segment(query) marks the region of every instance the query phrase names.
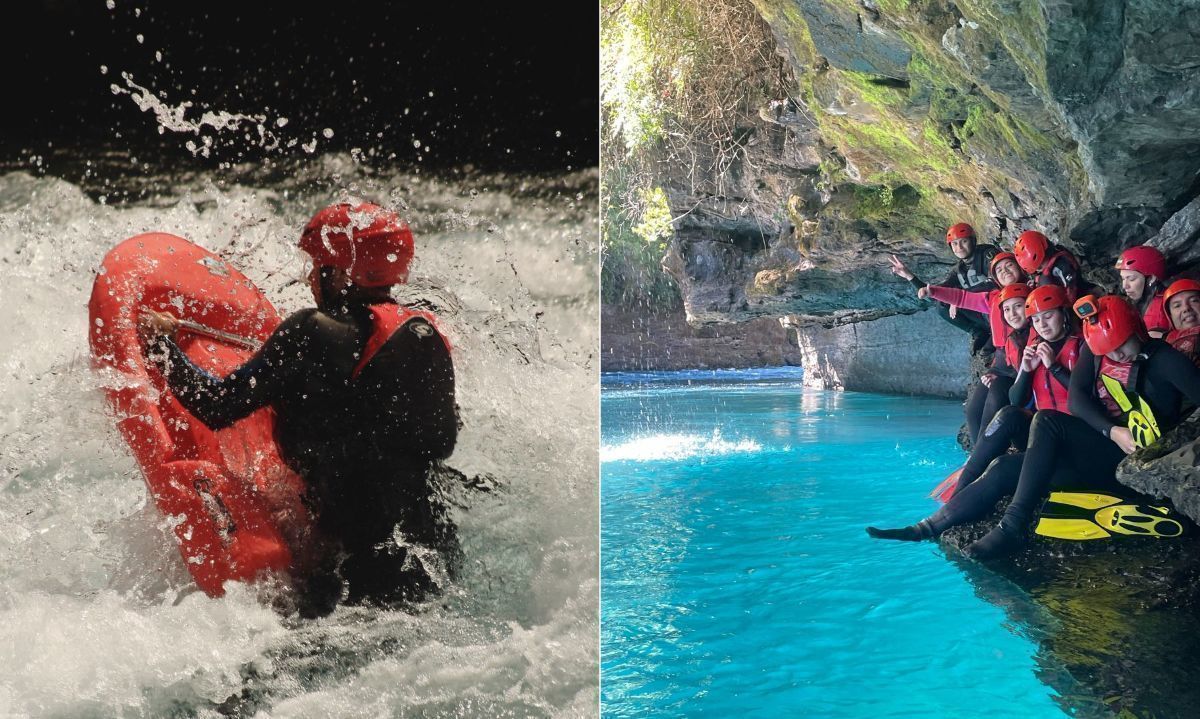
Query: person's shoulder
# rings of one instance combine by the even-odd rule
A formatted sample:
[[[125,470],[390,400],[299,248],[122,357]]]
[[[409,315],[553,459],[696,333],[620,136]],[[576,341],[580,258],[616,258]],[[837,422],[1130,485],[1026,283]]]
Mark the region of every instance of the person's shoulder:
[[[275,331],[278,334],[288,335],[309,334],[318,329],[320,321],[323,316],[319,309],[314,307],[302,309],[292,313],[283,320]]]

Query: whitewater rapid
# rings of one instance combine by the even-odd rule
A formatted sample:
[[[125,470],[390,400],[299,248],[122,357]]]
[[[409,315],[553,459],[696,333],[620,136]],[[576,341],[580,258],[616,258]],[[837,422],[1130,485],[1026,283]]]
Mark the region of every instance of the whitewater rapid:
[[[156,177],[155,192],[135,202],[114,202],[105,192],[22,171],[0,175],[0,665],[0,716],[595,716],[598,702],[598,373],[596,171],[545,177],[499,176],[447,179],[367,168],[355,156],[330,154],[310,159],[304,172],[254,184],[228,181],[213,171]],[[106,252],[126,237],[151,230],[179,234],[233,262],[286,314],[311,304],[296,240],[306,218],[326,203],[351,197],[372,200],[399,210],[418,238],[411,283],[397,296],[432,302],[453,345],[463,428],[450,465],[469,476],[487,476],[500,489],[493,493],[458,490],[452,498],[465,557],[462,575],[439,600],[404,612],[340,607],[331,617],[307,623],[272,612],[261,588],[234,584],[223,600],[193,590],[164,518],[149,499],[137,468],[113,425],[88,359],[86,306],[96,269]]]

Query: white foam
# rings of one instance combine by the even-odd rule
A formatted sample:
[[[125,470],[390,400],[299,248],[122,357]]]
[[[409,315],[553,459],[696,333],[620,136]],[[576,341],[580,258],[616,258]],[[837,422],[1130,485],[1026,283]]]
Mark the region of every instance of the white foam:
[[[687,459],[694,457],[709,457],[741,453],[755,453],[762,450],[762,445],[753,439],[724,440],[718,428],[709,436],[690,434],[657,434],[631,439],[616,445],[602,446],[600,453],[600,462],[629,461],[655,461]]]
[[[305,186],[329,188],[298,195],[270,187],[223,186],[202,175],[142,205],[99,204],[70,182],[20,173],[0,175],[0,305],[0,501],[0,715],[161,715],[177,701],[203,714],[244,685],[247,666],[261,674],[263,715],[334,715],[404,714],[407,707],[477,706],[520,714],[593,714],[597,705],[598,607],[597,387],[598,297],[594,200],[536,198],[519,193],[521,178],[499,178],[487,188],[386,171],[365,172],[349,155],[317,155]],[[191,594],[176,607],[173,599],[192,586],[163,517],[158,514],[106,410],[100,388],[108,379],[89,370],[86,307],[95,271],[106,252],[127,236],[153,230],[177,233],[223,256],[244,271],[285,314],[312,304],[304,284],[305,262],[295,246],[299,230],[317,208],[353,194],[400,209],[418,236],[411,283],[401,298],[433,300],[455,348],[458,396],[464,428],[450,464],[470,475],[489,472],[503,488],[498,494],[461,494],[465,508],[455,512],[466,559],[463,575],[442,600],[418,614],[340,609],[331,618],[287,631],[251,591],[235,590],[222,601]],[[357,663],[364,635],[375,637],[379,651]],[[476,683],[467,680],[473,662],[489,668]]]

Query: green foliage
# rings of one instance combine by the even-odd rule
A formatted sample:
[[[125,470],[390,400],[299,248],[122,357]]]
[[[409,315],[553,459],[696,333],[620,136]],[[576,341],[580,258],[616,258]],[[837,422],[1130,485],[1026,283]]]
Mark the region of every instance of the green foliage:
[[[849,186],[854,198],[853,212],[856,217],[869,219],[886,217],[890,215],[917,207],[921,202],[922,196],[920,191],[911,185],[902,183],[894,186],[890,184],[864,185],[853,185]]]
[[[650,188],[639,188],[638,192],[643,204],[641,223],[632,228],[633,232],[651,244],[660,243],[669,238],[673,232],[671,221],[672,217],[665,192],[659,186]]]
[[[662,270],[661,263],[671,231],[665,193],[659,188],[632,190],[636,194],[642,195],[647,208],[640,213],[641,222],[635,226],[635,219],[618,198],[630,192],[628,177],[618,169],[609,168],[601,183],[601,205],[603,213],[602,237],[601,295],[605,304],[624,307],[639,306],[658,311],[679,307],[681,300],[673,280]]]

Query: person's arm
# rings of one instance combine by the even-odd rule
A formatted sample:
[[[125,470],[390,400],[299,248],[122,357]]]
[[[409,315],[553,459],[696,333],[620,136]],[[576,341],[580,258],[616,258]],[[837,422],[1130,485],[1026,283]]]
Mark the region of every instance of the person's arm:
[[[1155,365],[1155,377],[1164,377],[1194,405],[1200,405],[1200,369],[1185,355],[1169,345],[1165,345],[1157,350],[1151,359]]]
[[[301,362],[300,358],[302,327],[315,310],[297,312],[282,323],[250,360],[223,378],[215,376],[198,367],[169,337],[160,337],[156,343],[166,353],[151,356],[163,370],[168,386],[185,408],[211,429],[222,429],[267,405],[280,394],[280,390]]]
[[[1009,402],[1014,406],[1023,407],[1029,402],[1032,392],[1033,373],[1025,371],[1022,369],[1018,371],[1015,381],[1009,391]]]
[[[1096,378],[1092,370],[1095,365],[1095,359],[1088,345],[1082,344],[1075,370],[1071,373],[1068,396],[1068,407],[1070,414],[1083,420],[1106,437],[1117,424],[1108,415],[1098,397],[1095,396],[1092,386]]]
[[[929,297],[943,303],[956,306],[988,315],[990,309],[988,299],[989,292],[971,292],[956,288],[934,285],[928,285]]]

